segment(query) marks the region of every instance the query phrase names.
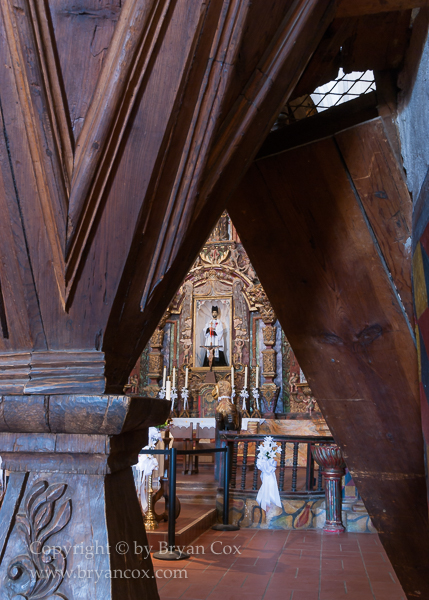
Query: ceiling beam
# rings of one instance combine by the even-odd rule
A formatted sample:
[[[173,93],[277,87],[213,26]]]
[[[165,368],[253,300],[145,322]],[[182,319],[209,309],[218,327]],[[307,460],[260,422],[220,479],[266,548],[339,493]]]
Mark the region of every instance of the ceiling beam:
[[[338,0],[336,14],[336,18],[344,18],[360,16],[384,12],[401,11],[417,8],[429,7],[429,0],[362,0],[358,1],[354,0]]]

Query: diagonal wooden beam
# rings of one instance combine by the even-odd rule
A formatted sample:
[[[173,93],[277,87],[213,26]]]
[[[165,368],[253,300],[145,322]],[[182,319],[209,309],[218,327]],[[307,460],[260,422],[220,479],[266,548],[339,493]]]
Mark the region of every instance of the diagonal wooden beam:
[[[64,258],[67,199],[71,158],[71,144],[67,121],[66,106],[61,93],[59,79],[53,55],[52,40],[48,30],[47,18],[42,4],[37,5],[31,0],[19,0],[15,3],[8,0],[2,0],[0,4],[4,27],[9,47],[14,90],[8,86],[2,90],[3,110],[8,113],[14,110],[9,105],[12,100],[11,95],[17,94],[32,164],[34,180],[37,192],[33,202],[39,205],[46,226],[47,240],[46,248],[56,281],[57,289],[63,305],[65,288],[65,262]],[[36,246],[40,243],[38,239],[33,239],[30,245],[33,260],[38,261]]]
[[[220,60],[226,75],[212,69],[207,79],[213,86],[207,88],[206,110],[198,117],[194,140],[203,140],[203,144],[196,144],[182,170],[182,163],[177,163],[178,147],[186,148],[187,141],[178,141],[179,129],[172,135],[160,168],[152,182],[151,214],[138,224],[114,310],[106,331],[103,347],[112,370],[110,374],[112,382],[124,380],[144,346],[162,309],[172,296],[222,210],[228,197],[246,170],[304,69],[332,17],[333,7],[331,2],[316,2],[312,0],[295,0],[284,13],[261,57],[232,101],[227,97],[229,77],[234,65],[229,60],[228,51]],[[166,211],[162,207],[168,205],[172,207],[154,250],[141,232],[159,230],[159,220]],[[222,102],[229,102],[231,107],[225,117],[222,113]],[[239,49],[233,47],[230,52],[232,61]],[[117,340],[126,338],[128,344],[120,344]],[[139,279],[133,275],[137,270],[140,274]]]
[[[338,0],[337,3],[336,18],[344,18],[360,16],[384,12],[403,11],[415,8],[423,8],[429,6],[429,0],[358,0]]]
[[[368,217],[351,184],[344,160],[334,139],[328,138],[259,161],[252,166],[228,206],[229,213],[331,430],[343,450],[346,462],[398,577],[408,598],[429,597],[429,538],[416,350],[412,332],[383,258],[384,249],[375,240],[381,228],[390,229],[389,208],[395,204],[387,196],[383,208],[368,216],[379,220],[374,229],[368,226]],[[356,177],[366,165],[367,186],[380,191],[379,182],[392,177],[381,161],[382,178],[377,168],[367,168],[379,158],[372,139],[366,139],[366,152],[362,154],[362,138],[356,143],[349,136],[346,156],[348,168]],[[409,257],[396,254],[396,268],[409,269]]]
[[[69,208],[67,240],[67,278],[68,294],[72,291],[74,279],[84,252],[114,161],[119,149],[135,102],[153,63],[154,54],[160,39],[165,31],[164,22],[169,19],[170,10],[174,5],[174,0],[125,0],[97,85],[92,102],[85,119],[84,125],[77,141]]]

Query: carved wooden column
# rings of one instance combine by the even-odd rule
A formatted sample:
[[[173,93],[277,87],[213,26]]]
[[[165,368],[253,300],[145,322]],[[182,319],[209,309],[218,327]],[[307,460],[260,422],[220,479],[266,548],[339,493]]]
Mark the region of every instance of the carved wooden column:
[[[327,532],[337,533],[341,533],[345,531],[342,521],[342,511],[341,513],[342,502],[341,491],[342,493],[341,482],[342,478],[345,474],[345,462],[340,448],[335,445],[329,445],[325,446],[312,446],[312,453],[315,460],[322,469],[323,475],[325,479],[325,487],[326,521],[323,530]]]
[[[261,291],[259,294],[261,298],[262,304],[260,308],[261,315],[265,326],[262,332],[264,342],[266,349],[262,351],[263,359],[263,368],[262,373],[264,377],[265,381],[261,386],[262,398],[263,396],[264,409],[263,418],[275,419],[274,413],[280,389],[274,382],[277,371],[277,353],[274,348],[276,341],[276,328],[275,326],[276,316],[261,285]]]
[[[147,539],[135,490],[131,466],[136,461],[140,448],[147,443],[147,427],[165,420],[169,410],[169,403],[163,400],[121,396],[25,395],[1,397],[0,450],[4,468],[11,472],[1,512],[0,552],[3,556],[0,568],[0,599],[88,599],[106,600],[118,597],[137,598],[140,593],[152,599],[157,597],[156,582],[147,548]]]
[[[150,397],[157,398],[159,391],[159,381],[163,375],[163,356],[161,352],[164,338],[164,329],[159,327],[155,331],[150,340],[150,344],[151,348],[148,359],[149,359],[149,369],[148,373],[149,381],[149,385],[145,387],[145,391],[149,398]]]

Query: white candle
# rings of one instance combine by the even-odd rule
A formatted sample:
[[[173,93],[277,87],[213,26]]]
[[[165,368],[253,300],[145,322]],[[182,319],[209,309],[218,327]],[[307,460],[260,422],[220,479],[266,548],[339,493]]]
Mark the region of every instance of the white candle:
[[[256,373],[255,384],[255,388],[258,388],[259,386],[259,367],[257,364],[256,369]]]
[[[234,368],[235,367],[231,366],[231,386],[233,389],[234,385]]]
[[[186,367],[185,374],[185,388],[188,388],[188,367]]]
[[[245,373],[244,384],[244,388],[247,388],[248,371],[248,366],[245,366]]]
[[[166,386],[166,366],[164,366],[163,373],[163,382],[162,387],[165,388]]]
[[[171,400],[171,382],[168,380],[166,383],[166,400]]]
[[[176,386],[176,369],[177,368],[173,367],[172,384],[172,385],[173,390]]]

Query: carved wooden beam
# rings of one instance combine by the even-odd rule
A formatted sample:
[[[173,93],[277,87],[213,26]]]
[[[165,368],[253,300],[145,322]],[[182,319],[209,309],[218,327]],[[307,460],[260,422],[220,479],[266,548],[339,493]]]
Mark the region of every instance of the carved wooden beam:
[[[401,179],[401,168],[390,161],[392,153],[382,149],[386,141],[380,121],[374,121],[348,130],[348,134],[337,144],[338,135],[255,162],[228,206],[230,215],[337,443],[341,446],[346,462],[408,598],[429,596],[427,574],[429,567],[429,536],[416,352],[413,329],[399,297],[395,273],[406,273],[408,287],[410,262],[407,252],[391,255],[389,251],[408,237],[411,205],[405,186],[392,190],[390,177]],[[400,228],[405,237],[391,230],[391,216],[398,201],[403,204]],[[380,240],[380,229],[394,236]],[[381,166],[388,155],[390,167]],[[371,205],[379,208],[373,214]]]

